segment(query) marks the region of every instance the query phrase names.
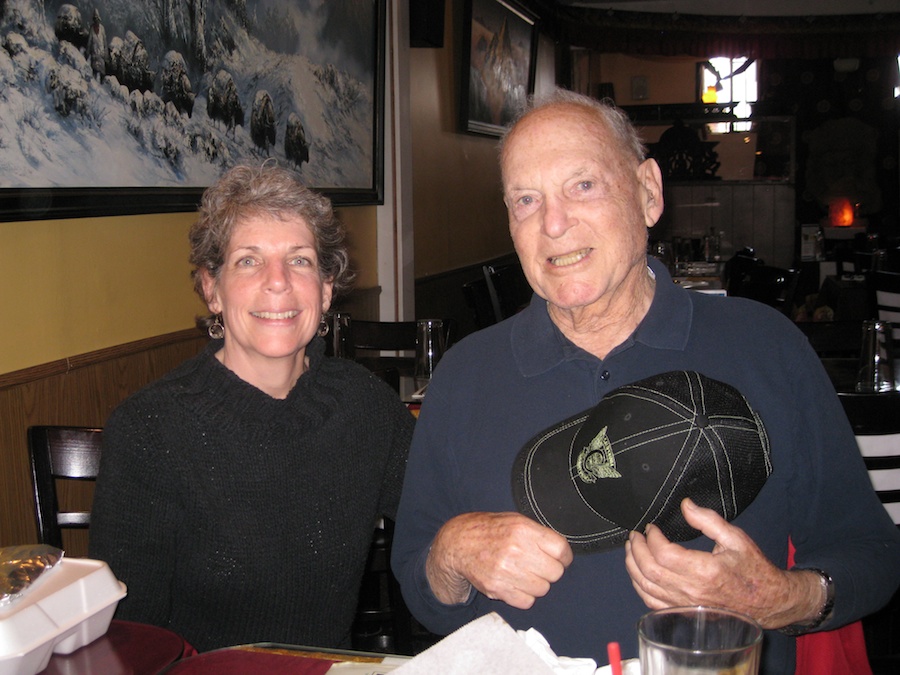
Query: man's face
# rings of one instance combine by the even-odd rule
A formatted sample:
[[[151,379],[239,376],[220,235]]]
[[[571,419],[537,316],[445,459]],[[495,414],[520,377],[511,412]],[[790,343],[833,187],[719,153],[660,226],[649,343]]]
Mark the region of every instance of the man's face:
[[[536,293],[560,309],[574,311],[599,303],[603,306],[629,285],[622,282],[638,273],[645,274],[647,228],[653,225],[663,209],[658,166],[651,160],[639,165],[623,151],[602,122],[579,107],[563,104],[538,110],[522,120],[508,137],[501,160],[505,201],[508,211],[510,232],[525,273]]]

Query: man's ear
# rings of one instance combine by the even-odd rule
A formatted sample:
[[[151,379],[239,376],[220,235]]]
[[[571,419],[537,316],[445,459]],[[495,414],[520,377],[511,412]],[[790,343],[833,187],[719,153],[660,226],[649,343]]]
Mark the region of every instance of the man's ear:
[[[659,166],[654,159],[650,158],[639,164],[637,171],[638,180],[641,187],[641,204],[644,215],[646,227],[653,227],[659,219],[662,214],[664,206],[662,178]]]
[[[212,314],[220,314],[222,310],[221,304],[218,298],[217,291],[217,281],[206,268],[199,270],[204,297],[207,305]]]

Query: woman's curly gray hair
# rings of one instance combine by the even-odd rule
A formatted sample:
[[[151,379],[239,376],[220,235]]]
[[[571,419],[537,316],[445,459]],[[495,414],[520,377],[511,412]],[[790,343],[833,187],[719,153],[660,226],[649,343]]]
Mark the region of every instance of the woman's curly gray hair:
[[[235,227],[246,218],[264,214],[280,218],[300,218],[307,223],[314,237],[320,278],[333,284],[333,298],[350,289],[355,275],[350,269],[344,229],[335,217],[330,199],[312,191],[301,183],[297,174],[268,161],[257,167],[239,165],[229,170],[204,192],[199,209],[199,216],[189,232],[191,273],[195,290],[204,302],[209,302],[203,291],[201,270],[205,270],[215,281],[219,278],[226,251]]]

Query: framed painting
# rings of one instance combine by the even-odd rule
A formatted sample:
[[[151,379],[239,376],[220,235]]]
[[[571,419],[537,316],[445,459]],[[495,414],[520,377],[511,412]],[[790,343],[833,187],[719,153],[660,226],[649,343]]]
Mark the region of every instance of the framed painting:
[[[537,49],[537,28],[536,17],[521,6],[511,0],[466,0],[464,14],[460,108],[460,128],[464,131],[477,134],[500,136],[507,125],[533,92]]]
[[[94,0],[89,3],[58,0],[0,2],[0,140],[0,221],[193,211],[204,189],[231,165],[273,161],[295,169],[308,186],[328,195],[336,205],[378,204],[383,202],[383,139],[385,0],[244,0],[237,2]]]

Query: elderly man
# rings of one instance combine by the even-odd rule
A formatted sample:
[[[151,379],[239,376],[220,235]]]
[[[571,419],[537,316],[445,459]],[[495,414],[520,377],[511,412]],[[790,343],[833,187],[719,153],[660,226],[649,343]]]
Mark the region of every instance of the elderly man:
[[[501,170],[511,236],[534,295],[529,307],[514,317],[466,338],[445,355],[429,388],[414,436],[397,523],[392,564],[412,613],[432,631],[444,634],[485,613],[496,611],[517,629],[536,627],[559,655],[593,657],[604,664],[606,643],[618,640],[626,656],[637,656],[636,621],[648,609],[687,605],[725,606],[752,616],[766,629],[763,673],[794,673],[796,633],[835,628],[880,608],[900,582],[900,536],[871,489],[851,430],[827,376],[804,336],[776,311],[752,301],[699,294],[676,287],[664,267],[646,256],[647,233],[664,210],[659,166],[647,159],[629,120],[611,106],[560,90],[521,116],[502,141]],[[700,471],[700,481],[713,491],[746,489],[736,510],[700,506],[714,503],[686,482],[676,484],[673,518],[682,524],[668,530],[652,518],[598,531],[592,540],[566,531],[571,512],[579,508],[590,532],[594,509],[579,506],[585,490],[555,511],[546,503],[567,490],[536,486],[545,478],[531,464],[549,438],[564,435],[609,395],[664,373],[722,391],[744,410],[752,476],[742,464],[717,464]],[[627,458],[612,442],[599,476],[622,476]],[[693,427],[707,425],[706,409],[686,418]],[[787,572],[789,540],[796,548],[796,567]],[[638,466],[638,472],[657,463],[651,453]],[[729,460],[735,447],[719,447]]]

